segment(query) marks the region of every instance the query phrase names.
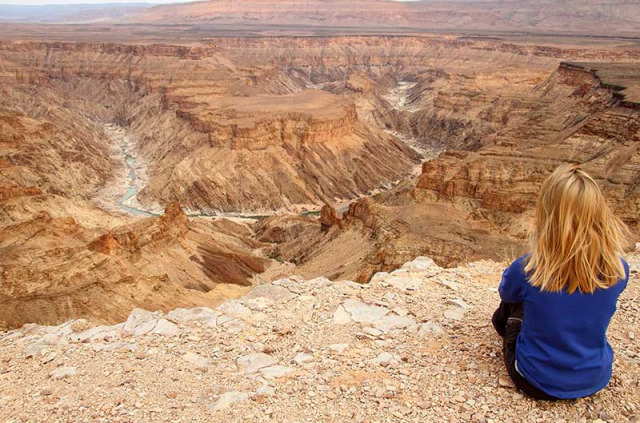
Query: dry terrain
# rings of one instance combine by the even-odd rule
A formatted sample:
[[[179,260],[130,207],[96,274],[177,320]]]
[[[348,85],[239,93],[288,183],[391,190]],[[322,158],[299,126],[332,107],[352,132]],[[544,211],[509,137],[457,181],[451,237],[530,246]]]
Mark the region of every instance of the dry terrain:
[[[640,7],[637,2],[626,0],[540,0],[536,1],[518,0],[418,0],[414,1],[366,0],[212,0],[193,2],[189,4],[174,4],[154,6],[142,3],[134,3],[125,7],[116,4],[76,6],[76,11],[69,5],[62,6],[48,5],[41,8],[0,5],[0,20],[24,22],[93,23],[123,23],[170,25],[194,25],[212,28],[224,25],[244,26],[250,28],[260,27],[334,31],[338,30],[409,31],[439,30],[555,33],[610,36],[615,35],[637,36],[640,25]]]
[[[635,2],[621,0],[398,2],[382,0],[342,1],[220,0],[161,6],[11,9],[14,22],[0,25],[0,420],[8,422],[302,421],[539,422],[639,422],[639,416],[638,286],[640,225],[640,12]],[[617,356],[610,387],[591,398],[552,404],[530,402],[512,388],[501,365],[500,344],[488,321],[498,299],[496,287],[508,261],[526,250],[526,236],[539,186],[557,165],[578,162],[599,181],[613,210],[630,226],[631,279],[608,334]]]
[[[0,30],[0,126],[0,226],[3,321],[9,328],[28,322],[59,323],[76,316],[113,324],[141,305],[166,311],[177,306],[213,305],[242,293],[253,284],[294,273],[365,282],[376,272],[391,270],[423,254],[446,267],[484,258],[503,260],[524,251],[529,219],[541,181],[561,162],[579,162],[600,181],[614,209],[630,226],[637,239],[640,208],[640,173],[638,87],[640,52],[635,39],[526,34],[372,34],[366,29],[322,33],[318,28],[288,30],[258,26],[232,34],[231,27],[145,25],[5,25]]]
[[[30,325],[0,335],[0,419],[9,422],[79,421],[142,422],[170,421],[281,422],[319,421],[394,422],[595,422],[637,423],[640,416],[640,378],[638,330],[640,260],[636,254],[629,257],[632,273],[609,331],[609,339],[616,353],[612,380],[607,388],[590,398],[554,403],[529,401],[513,388],[503,367],[499,339],[489,320],[499,299],[496,288],[505,263],[475,262],[462,267],[442,269],[426,258],[417,259],[388,274],[377,274],[370,284],[290,277],[259,286],[241,298],[228,301],[215,308],[176,309],[166,314],[136,309],[122,324],[93,327],[84,320],[76,320],[54,327]]]

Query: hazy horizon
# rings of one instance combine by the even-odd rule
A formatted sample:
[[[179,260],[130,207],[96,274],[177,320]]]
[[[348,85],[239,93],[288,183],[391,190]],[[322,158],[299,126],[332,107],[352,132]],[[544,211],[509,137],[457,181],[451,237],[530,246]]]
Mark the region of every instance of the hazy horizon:
[[[142,3],[155,4],[185,3],[203,0],[152,0],[148,1],[144,0],[140,1],[130,0],[54,0],[0,0],[0,6],[4,5],[23,6],[38,6],[61,5],[83,5],[116,4],[138,4]],[[396,1],[416,1],[414,0],[393,0]]]
[[[148,1],[144,0],[140,1],[122,0],[79,0],[75,1],[63,0],[46,0],[42,1],[36,0],[4,0],[0,2],[0,6],[4,5],[19,6],[40,6],[63,5],[89,5],[112,4],[138,4],[142,3],[155,4],[180,3],[185,3],[199,0],[154,0]]]

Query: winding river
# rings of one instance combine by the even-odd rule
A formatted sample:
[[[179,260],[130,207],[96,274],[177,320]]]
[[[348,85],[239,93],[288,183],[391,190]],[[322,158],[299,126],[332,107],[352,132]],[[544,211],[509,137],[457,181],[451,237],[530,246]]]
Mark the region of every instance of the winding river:
[[[140,176],[146,174],[146,167],[139,162],[133,146],[124,128],[113,125],[105,125],[105,131],[113,143],[117,146],[120,158],[125,166],[126,174],[122,178],[119,186],[113,189],[118,193],[115,199],[115,205],[110,201],[112,206],[119,210],[132,215],[147,217],[157,216],[162,214],[160,210],[154,211],[144,208],[137,200],[137,196],[146,183],[145,178]],[[402,81],[395,87],[390,89],[385,99],[395,106],[396,110],[413,113],[417,111],[409,105],[408,95],[410,89],[416,84]],[[399,139],[415,150],[426,160],[437,157],[437,152],[424,149],[420,147],[416,139],[394,131],[385,130],[390,134]],[[265,213],[258,215],[244,215],[237,213],[216,213],[212,214],[198,213],[186,213],[191,217],[222,217],[246,219],[254,219],[265,217]],[[409,176],[405,176],[396,181],[391,181],[379,189],[375,190],[370,195],[392,188]],[[413,169],[410,176],[416,176],[416,172],[420,172],[420,164]],[[301,214],[317,214],[317,210]],[[350,199],[347,204],[354,200]],[[111,194],[110,198],[115,198]]]
[[[120,209],[128,213],[141,216],[148,216],[146,217],[156,216],[156,214],[130,205],[134,200],[137,204],[136,197],[141,188],[139,184],[140,183],[138,175],[136,171],[137,163],[137,159],[129,150],[129,140],[126,134],[119,134],[118,138],[121,154],[127,170],[127,174],[126,185],[127,189],[125,193],[117,200],[117,204]]]

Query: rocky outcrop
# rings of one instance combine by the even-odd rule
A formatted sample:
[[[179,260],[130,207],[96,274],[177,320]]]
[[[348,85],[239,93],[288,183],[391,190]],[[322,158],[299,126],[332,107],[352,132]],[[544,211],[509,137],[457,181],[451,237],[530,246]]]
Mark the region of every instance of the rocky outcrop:
[[[91,415],[110,417],[132,413],[147,422],[188,408],[190,419],[238,422],[268,418],[279,421],[368,420],[400,421],[433,419],[440,422],[475,421],[517,421],[526,413],[531,419],[556,421],[568,417],[593,421],[608,415],[623,423],[636,421],[640,407],[633,387],[640,376],[635,328],[640,262],[637,256],[630,256],[631,278],[608,332],[617,359],[611,383],[592,401],[559,402],[552,407],[520,397],[506,374],[500,351],[500,339],[489,322],[499,300],[497,286],[506,262],[483,261],[445,270],[426,257],[419,257],[387,273],[377,273],[369,284],[290,276],[257,286],[245,295],[214,307],[180,308],[165,312],[136,308],[114,325],[96,326],[85,320],[72,320],[57,326],[30,325],[0,334],[0,362],[4,364],[0,387],[0,419],[49,419],[53,415],[79,421]],[[96,385],[116,386],[106,390],[93,389]],[[134,384],[136,395],[128,394]]]
[[[579,163],[599,181],[615,212],[626,221],[637,235],[639,210],[635,205],[640,194],[637,182],[640,172],[640,163],[636,156],[640,129],[637,111],[619,102],[612,90],[591,72],[572,66],[562,66],[552,76],[537,87],[528,109],[536,111],[528,115],[524,122],[516,119],[503,127],[489,142],[474,152],[449,151],[434,160],[424,163],[422,174],[417,181],[414,196],[434,200],[452,201],[487,217],[504,230],[520,237],[524,236],[526,213],[535,207],[540,184],[556,167],[563,162]]]
[[[252,97],[194,98],[188,107],[182,99],[177,115],[189,125],[178,125],[167,130],[181,129],[195,143],[189,147],[177,144],[156,148],[160,138],[146,138],[142,152],[148,154],[161,172],[155,175],[138,197],[143,203],[165,198],[177,200],[190,210],[198,210],[206,212],[221,211],[267,212],[283,208],[313,207],[333,198],[351,198],[399,178],[419,160],[416,154],[397,140],[359,121],[353,103],[323,91],[307,90],[289,95],[257,95]],[[133,133],[156,131],[141,120],[133,124]]]
[[[307,218],[288,216],[278,216],[267,219],[260,223],[256,231],[260,239],[275,243],[268,254],[279,260],[292,262],[297,265],[297,273],[305,277],[326,276],[333,280],[347,278],[366,283],[376,272],[392,270],[413,257],[428,254],[440,265],[449,267],[480,257],[498,258],[519,253],[524,250],[524,242],[499,233],[485,221],[475,219],[469,213],[446,204],[432,204],[416,201],[400,206],[386,205],[371,199],[363,199],[352,203],[337,224],[331,226],[323,225],[321,219],[314,221]]]
[[[264,272],[270,261],[254,253],[258,243],[248,238],[244,229],[222,223],[190,222],[176,202],[168,205],[163,216],[144,219],[111,229],[99,235],[102,230],[86,228],[73,219],[54,217],[45,212],[30,220],[3,226],[0,241],[2,280],[0,291],[0,320],[3,325],[14,327],[30,322],[60,322],[70,318],[85,317],[101,322],[115,322],[127,315],[132,307],[146,306],[166,310],[180,306],[212,305],[244,292],[243,286],[250,285],[255,275]]]
[[[328,230],[332,227],[336,225],[341,225],[341,220],[337,213],[336,209],[329,204],[325,204],[322,208],[320,212],[320,221],[321,229],[326,232]]]
[[[21,196],[35,196],[47,191],[55,194],[80,195],[89,193],[109,178],[109,172],[113,166],[109,151],[95,125],[91,125],[86,122],[76,122],[73,110],[65,110],[60,98],[51,100],[45,96],[44,105],[34,105],[27,113],[5,108],[4,104],[16,109],[29,107],[26,102],[32,102],[33,98],[25,96],[25,93],[12,91],[9,86],[3,86],[0,90],[4,95],[0,103],[0,170],[0,201]],[[77,168],[72,172],[68,171]]]

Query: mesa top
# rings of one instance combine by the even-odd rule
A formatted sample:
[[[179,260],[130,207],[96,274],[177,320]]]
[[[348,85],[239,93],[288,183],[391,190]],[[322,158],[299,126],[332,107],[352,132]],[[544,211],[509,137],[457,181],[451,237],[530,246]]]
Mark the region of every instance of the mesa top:
[[[607,340],[606,332],[612,316],[615,312],[618,298],[622,291],[626,288],[629,276],[629,265],[622,259],[626,277],[608,289],[598,289],[593,294],[558,292],[547,292],[531,285],[524,270],[526,255],[515,260],[504,272],[499,288],[501,299],[508,303],[523,303],[524,313],[523,322],[516,346],[516,361],[518,371],[533,385],[547,394],[562,399],[572,399],[591,395],[604,388],[611,378],[613,357],[613,351]]]

